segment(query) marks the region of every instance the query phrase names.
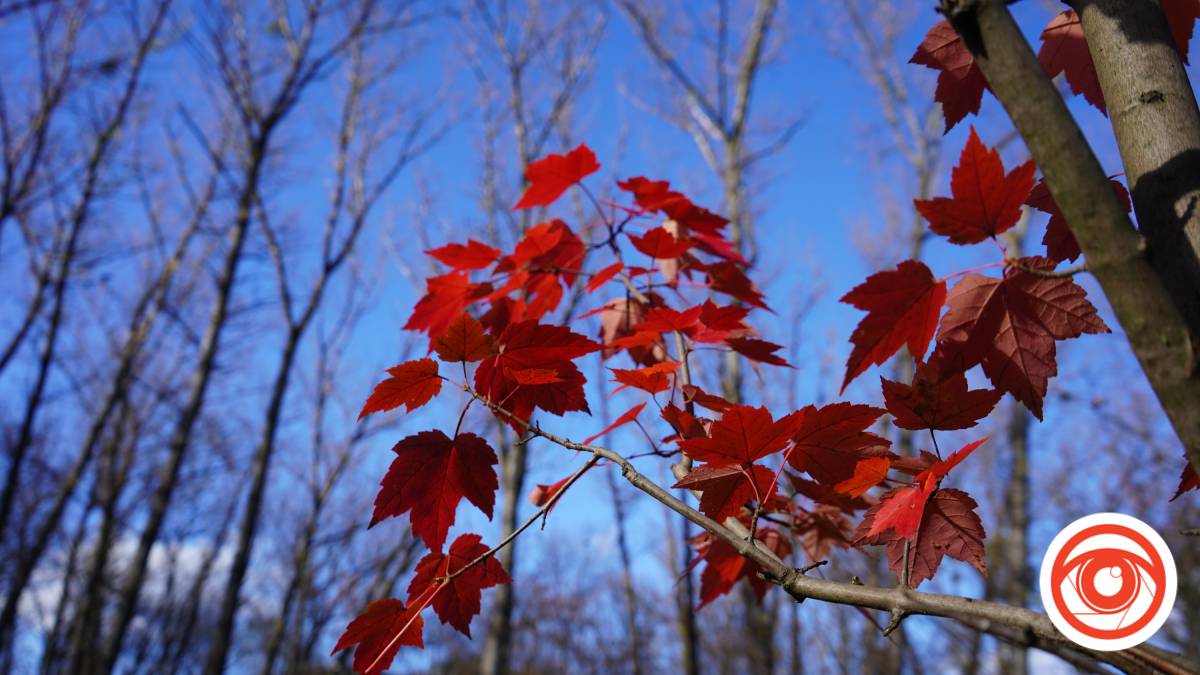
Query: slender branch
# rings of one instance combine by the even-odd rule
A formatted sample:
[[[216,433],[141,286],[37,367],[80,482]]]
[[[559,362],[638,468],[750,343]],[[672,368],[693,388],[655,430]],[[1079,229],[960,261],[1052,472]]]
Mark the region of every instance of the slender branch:
[[[833,603],[908,615],[926,615],[955,619],[971,627],[991,633],[1006,634],[1017,631],[1029,638],[1029,646],[1052,652],[1068,651],[1128,670],[1140,672],[1163,667],[1169,672],[1200,672],[1200,663],[1194,663],[1179,655],[1145,645],[1117,652],[1102,652],[1088,649],[1070,641],[1057,631],[1047,616],[1032,610],[958,596],[910,591],[905,588],[881,588],[806,576],[805,571],[787,565],[756,540],[747,537],[697,511],[642,474],[622,455],[608,448],[575,442],[544,430],[501,407],[468,386],[462,384],[463,391],[481,402],[499,416],[513,421],[529,433],[571,450],[589,453],[608,460],[620,467],[623,477],[632,485],[717,538],[758,566],[764,579],[782,588],[798,601],[810,598]]]

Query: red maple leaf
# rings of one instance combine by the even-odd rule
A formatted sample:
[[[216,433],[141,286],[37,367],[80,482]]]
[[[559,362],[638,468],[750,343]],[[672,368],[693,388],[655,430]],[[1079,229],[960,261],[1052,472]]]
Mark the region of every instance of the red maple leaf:
[[[1038,60],[1052,79],[1062,72],[1072,92],[1083,95],[1086,100],[1106,115],[1105,102],[1079,17],[1074,10],[1066,10],[1053,18],[1040,34],[1043,43],[1038,53]]]
[[[496,454],[483,438],[463,431],[453,440],[440,431],[426,431],[403,439],[393,447],[396,456],[381,482],[381,489],[375,500],[371,526],[386,518],[400,515],[411,510],[410,519],[413,533],[422,539],[431,550],[440,550],[450,526],[454,523],[458,504],[464,497],[491,519],[498,482],[494,467],[498,462]]]
[[[919,359],[923,356],[934,334],[947,291],[945,282],[936,280],[927,266],[920,261],[908,260],[899,264],[896,270],[878,272],[843,296],[840,301],[868,312],[850,337],[854,347],[848,359],[842,390],[856,377],[872,365],[881,365],[906,343],[911,355]]]
[[[498,560],[493,555],[463,571],[468,565],[489,551],[479,534],[461,534],[451,545],[447,554],[434,550],[419,561],[408,589],[408,604],[418,606],[424,601],[428,601],[443,624],[449,624],[470,638],[470,621],[481,612],[482,590],[513,581]],[[455,577],[444,582],[439,581],[457,573]]]
[[[892,464],[891,458],[885,456],[864,458],[856,463],[853,475],[848,479],[834,486],[837,491],[852,497],[860,497],[885,479]]]
[[[483,360],[475,372],[475,390],[503,408],[526,422],[536,407],[560,416],[569,411],[589,411],[583,388],[586,379],[571,360],[600,349],[596,343],[561,326],[542,324],[528,320],[509,325],[498,339],[498,353]],[[521,385],[513,371],[540,369],[556,371],[559,382],[540,385]],[[524,432],[523,426],[502,413],[496,415],[519,432]]]
[[[950,23],[944,20],[931,28],[909,62],[940,71],[935,92],[935,100],[943,105],[946,133],[969,113],[978,114],[984,91],[988,89],[986,79]]]
[[[431,277],[426,280],[426,293],[415,305],[409,319],[403,327],[407,330],[416,330],[424,332],[433,337],[437,337],[472,303],[488,296],[493,291],[490,284],[472,284],[466,271],[455,271],[445,275]]]
[[[1189,64],[1189,45],[1193,32],[1195,21],[1200,18],[1200,0],[1162,0],[1162,8],[1166,17],[1178,51],[1184,64]]]
[[[696,306],[682,311],[678,311],[668,307],[656,307],[647,311],[643,320],[637,327],[639,331],[655,333],[670,333],[678,331],[683,332],[688,330],[697,325],[702,312],[702,306]]]
[[[780,345],[756,338],[730,338],[725,342],[733,351],[753,361],[783,367],[793,367],[787,361],[774,353],[784,348]]]
[[[565,155],[551,154],[544,158],[529,164],[525,171],[525,178],[529,186],[513,209],[523,209],[549,205],[559,198],[568,188],[600,168],[593,151],[585,144],[581,144]]]
[[[624,270],[624,264],[618,261],[595,273],[588,282],[586,288],[589,294],[593,292],[604,284],[611,280]]]
[[[914,589],[924,580],[932,578],[945,556],[969,563],[986,576],[983,541],[986,535],[981,520],[975,512],[976,503],[967,493],[953,489],[943,489],[935,492],[924,506],[917,529],[911,538],[899,535],[893,528],[874,534],[869,534],[875,527],[875,521],[887,502],[888,497],[869,510],[855,533],[855,545],[887,545],[889,567],[898,577],[903,578],[905,551],[905,541],[908,541],[909,585]],[[917,488],[901,488],[898,490],[917,490]]]
[[[1200,489],[1200,481],[1194,468],[1186,456],[1184,458],[1184,467],[1181,473],[1179,485],[1177,491],[1170,501],[1177,499],[1185,493],[1191,490]]]
[[[702,465],[695,468],[671,487],[701,491],[700,510],[714,520],[722,523],[726,518],[738,515],[747,502],[754,500],[764,503],[770,501],[776,493],[775,473],[766,467],[756,464],[749,467],[730,465],[722,466]]]
[[[527,497],[529,502],[534,506],[540,508],[544,506],[560,492],[572,478],[574,473],[552,484],[538,484],[530,492]],[[552,511],[557,502],[550,510]]]
[[[423,648],[423,620],[417,611],[396,599],[383,599],[371,603],[365,611],[350,623],[335,645],[331,655],[357,645],[354,655],[353,666],[354,671],[366,675],[377,675],[386,671],[402,645]]]
[[[707,564],[701,574],[700,601],[698,608],[702,608],[719,597],[729,592],[740,579],[745,578],[751,585],[757,597],[761,600],[766,591],[768,582],[758,576],[758,566],[741,555],[732,547],[706,533],[692,540],[699,554],[693,565],[702,560]],[[755,536],[778,556],[785,559],[791,552],[791,545],[775,528],[760,528]]]
[[[1050,218],[1042,242],[1047,250],[1047,257],[1055,261],[1074,261],[1082,253],[1079,245],[1043,179],[1034,187],[1026,201],[1027,205],[1049,214]],[[1124,185],[1118,181],[1110,178],[1110,183],[1127,214],[1133,210],[1129,194]]]
[[[709,393],[694,385],[683,385],[682,390],[685,402],[693,403],[714,412],[722,413],[733,407],[732,403],[723,397]]]
[[[645,407],[646,403],[642,402],[634,406],[626,411],[604,429],[584,440],[583,444],[586,445],[620,427],[635,421],[639,414]]]
[[[832,486],[805,479],[789,472],[785,472],[796,493],[812,500],[815,504],[833,507],[847,514],[869,508],[873,502],[861,497],[853,497],[839,492]]]
[[[955,452],[945,460],[936,460],[926,469],[916,476],[915,485],[911,487],[904,487],[893,490],[882,498],[877,508],[872,509],[872,525],[867,532],[867,536],[876,536],[892,529],[900,538],[910,538],[917,533],[928,501],[948,473],[988,439],[986,438],[972,442]]]
[[[734,405],[710,428],[708,437],[686,439],[680,442],[681,449],[688,456],[715,466],[726,466],[736,464],[749,465],[764,457],[784,449],[798,428],[801,418],[800,413],[793,413],[775,421],[765,407]]]
[[[810,405],[800,410],[800,425],[794,437],[795,447],[788,459],[794,469],[807,473],[819,482],[831,487],[852,477],[859,460],[887,455],[890,441],[866,431],[885,411],[868,405],[844,403],[833,403],[820,408]]]
[[[674,205],[688,202],[687,198],[675,191],[670,190],[670,183],[666,181],[656,181],[639,176],[618,182],[618,187],[632,194],[639,207],[645,211],[659,211]]]
[[[695,267],[707,273],[708,287],[714,291],[723,293],[752,306],[767,310],[771,309],[765,303],[763,295],[735,262],[727,260],[709,265],[699,265]]]
[[[441,360],[449,362],[473,362],[481,360],[495,353],[495,340],[491,335],[485,334],[479,321],[464,312],[460,317],[450,324],[445,332],[433,341],[433,347]]]
[[[1104,333],[1110,331],[1086,297],[1086,292],[1069,278],[1047,278],[1009,266],[1002,280],[970,274],[956,284],[948,296],[948,310],[939,329],[938,340],[953,343],[949,348],[961,350],[966,363],[982,363],[984,372],[997,389],[1011,393],[1040,419],[1049,378],[1057,372],[1055,341],[1077,337],[1085,333]],[[1052,270],[1055,264],[1048,259],[1030,257],[1018,261],[1021,266],[1037,270]]]
[[[424,252],[446,265],[457,270],[472,270],[483,269],[495,262],[501,251],[469,238],[466,245],[453,243]]]
[[[405,404],[409,413],[423,405],[440,392],[443,380],[439,375],[437,363],[428,357],[398,365],[388,369],[390,377],[378,383],[360,411],[359,420],[371,413],[390,410]]]
[[[990,389],[978,390],[969,390],[965,375],[958,371],[947,373],[941,372],[936,362],[932,360],[918,365],[911,386],[881,378],[883,395],[888,412],[893,416],[893,423],[900,428],[914,430],[953,430],[970,428],[989,414],[1002,396],[1002,392]]]
[[[641,236],[630,234],[628,236],[636,249],[652,258],[667,260],[677,258],[685,254],[692,246],[692,242],[684,236],[677,237],[662,226],[652,229]]]
[[[819,504],[813,508],[797,515],[791,529],[800,539],[800,545],[810,561],[825,560],[833,547],[848,548],[852,543],[850,536],[854,530],[852,523],[838,507],[824,504]]]
[[[935,462],[927,469],[916,476],[916,482],[920,483],[926,494],[930,494],[934,491],[949,472],[968,457],[979,447],[987,441],[988,437],[969,443],[953,453],[944,460],[939,460]]]
[[[951,186],[952,198],[940,197],[929,200],[914,200],[915,207],[929,221],[931,230],[948,238],[951,243],[963,245],[977,243],[1005,232],[1015,225],[1020,215],[1020,208],[1032,189],[1035,169],[1033,162],[1026,162],[1005,175],[1003,163],[997,151],[984,145],[972,127],[959,161],[952,171]]]
[[[680,366],[679,362],[668,361],[639,369],[621,369],[609,368],[615,377],[614,381],[622,385],[613,390],[613,394],[629,387],[637,388],[652,394],[667,390],[671,387],[669,376],[675,372]]]

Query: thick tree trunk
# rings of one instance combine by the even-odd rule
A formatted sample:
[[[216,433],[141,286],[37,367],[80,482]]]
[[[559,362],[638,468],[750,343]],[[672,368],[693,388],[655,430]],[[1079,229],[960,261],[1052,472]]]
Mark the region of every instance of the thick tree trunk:
[[[1158,0],[1088,0],[1076,3],[1121,155],[1140,230],[1148,240],[1149,258],[1194,332],[1200,328],[1200,109]]]
[[[1176,285],[1170,270],[1187,266],[1164,263],[1171,257],[1192,255],[1190,248],[1148,251],[1146,241],[1138,234],[1110,188],[1108,178],[1052,82],[1048,78],[1002,0],[942,0],[951,21],[978,64],[997,98],[1001,101],[1046,178],[1052,194],[1087,258],[1088,266],[1101,285],[1139,361],[1194,466],[1200,468],[1200,328],[1186,312],[1189,307],[1177,305],[1168,289]],[[1178,185],[1179,178],[1166,179],[1177,167],[1163,167],[1153,181],[1162,185]],[[1109,105],[1119,105],[1117,96]]]

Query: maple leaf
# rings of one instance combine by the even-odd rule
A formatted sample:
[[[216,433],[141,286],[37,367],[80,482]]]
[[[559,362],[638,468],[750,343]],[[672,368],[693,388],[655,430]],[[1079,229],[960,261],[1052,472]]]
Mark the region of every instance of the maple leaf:
[[[783,346],[763,340],[754,338],[731,338],[725,342],[733,351],[751,360],[772,365],[792,368],[786,360],[775,354]]]
[[[1169,501],[1173,501],[1181,496],[1188,491],[1193,490],[1200,489],[1200,481],[1194,468],[1185,454],[1184,461],[1184,467],[1181,473],[1179,485],[1175,494]]]
[[[870,537],[878,536],[888,530],[893,530],[900,538],[910,538],[917,533],[928,501],[948,473],[988,439],[986,438],[968,444],[954,453],[946,459],[935,461],[925,470],[916,476],[916,486],[894,489],[883,497],[871,514],[873,522],[866,535]]]
[[[440,392],[443,380],[438,373],[437,363],[428,357],[398,365],[386,370],[391,377],[378,383],[360,411],[359,420],[372,413],[391,410],[402,405],[406,406],[409,413],[423,405]]]
[[[873,503],[862,497],[853,497],[839,492],[832,486],[808,480],[789,472],[785,472],[796,493],[808,498],[816,504],[835,508],[844,513],[851,513],[869,508]]]
[[[837,491],[852,497],[859,497],[883,481],[886,477],[892,463],[890,458],[885,456],[871,457],[858,461],[855,466],[854,473],[850,478],[834,486]]]
[[[722,595],[728,593],[739,580],[744,578],[750,583],[755,594],[760,601],[765,594],[768,583],[757,576],[758,566],[741,555],[732,547],[706,533],[693,540],[698,552],[697,562],[702,559],[706,564],[701,574],[700,603],[697,609],[702,608]],[[773,528],[760,528],[755,536],[778,556],[785,559],[791,552],[791,544]]]
[[[656,307],[647,311],[644,319],[638,326],[639,331],[658,333],[669,333],[686,331],[695,326],[699,320],[702,312],[702,306],[696,306],[685,310],[679,311],[666,307]]]
[[[867,516],[873,516],[873,523],[866,536],[873,537],[891,529],[900,538],[910,538],[919,530],[928,495],[921,487],[901,487],[892,490],[882,497],[880,503],[869,512]]]
[[[706,392],[702,389],[694,385],[684,385],[682,388],[685,402],[689,402],[715,412],[724,412],[731,408],[734,404],[722,397]]]
[[[951,186],[952,198],[940,197],[929,200],[914,200],[915,207],[929,221],[931,230],[948,238],[951,243],[962,245],[977,243],[1005,232],[1016,224],[1020,214],[1020,207],[1032,189],[1035,169],[1033,162],[1027,161],[1006,174],[998,151],[983,145],[973,126],[958,163],[952,171]]]
[[[725,306],[719,306],[707,299],[701,307],[701,312],[699,318],[700,325],[691,328],[687,334],[693,341],[703,343],[723,343],[733,338],[737,338],[750,333],[750,328],[743,322],[751,309],[747,307],[735,305]]]
[[[594,274],[587,284],[586,288],[588,293],[591,293],[618,275],[624,268],[624,264],[619,261],[614,263]]]
[[[939,460],[935,462],[926,470],[916,476],[916,481],[921,484],[926,495],[930,494],[937,488],[944,477],[948,475],[950,471],[969,456],[979,447],[987,441],[988,437],[967,444],[953,453],[944,460]]]
[[[1189,63],[1189,45],[1193,32],[1195,20],[1200,19],[1200,0],[1162,0],[1162,8],[1168,22],[1173,38],[1182,61],[1185,65]]]
[[[510,324],[498,338],[498,353],[483,360],[475,372],[475,390],[495,403],[502,406],[520,420],[528,420],[534,409],[539,408],[560,416],[569,411],[589,411],[583,388],[586,379],[571,360],[600,349],[596,343],[561,326],[540,324],[532,319]],[[551,370],[557,373],[559,382],[538,385],[521,385],[514,372],[528,369]],[[524,431],[523,426],[502,413],[496,415],[520,433]]]
[[[1043,179],[1034,187],[1026,201],[1027,205],[1049,214],[1050,218],[1042,242],[1047,250],[1047,257],[1055,261],[1073,261],[1079,257],[1081,250],[1079,245]],[[1110,184],[1127,213],[1132,212],[1132,205],[1128,191],[1122,183],[1110,178]]]
[[[947,291],[945,282],[936,280],[927,266],[920,261],[909,260],[899,263],[896,270],[882,271],[872,275],[839,300],[869,313],[858,325],[850,338],[854,346],[848,359],[842,390],[856,377],[872,365],[882,365],[906,343],[911,355],[919,359],[923,356],[934,334]]]
[[[954,343],[965,355],[966,363],[982,363],[984,372],[997,389],[1011,393],[1040,419],[1049,378],[1057,373],[1055,341],[1077,337],[1085,333],[1104,333],[1110,331],[1086,297],[1086,292],[1069,278],[1047,278],[1009,266],[1002,280],[970,274],[956,284],[948,296],[948,310],[939,329],[938,340]],[[1018,261],[1021,266],[1036,270],[1053,270],[1054,262],[1047,259],[1030,257]]]
[[[901,536],[891,529],[872,535],[876,518],[886,502],[882,501],[868,511],[855,533],[855,545],[887,545],[889,567],[898,577],[903,578],[905,541],[909,541],[909,586],[916,589],[923,581],[933,577],[945,556],[969,563],[986,576],[983,540],[987,537],[981,521],[975,511],[977,504],[967,493],[954,489],[943,489],[935,492],[924,506],[917,530],[911,538]],[[917,488],[899,488],[904,491]]]
[[[950,23],[944,20],[931,28],[909,61],[939,71],[934,100],[942,104],[946,133],[968,114],[977,114],[980,108],[984,91],[988,89],[986,79]]]
[[[778,486],[774,484],[775,473],[766,467],[755,464],[748,468],[734,465],[719,466],[702,465],[695,468],[671,487],[701,491],[700,510],[718,523],[740,513],[744,504],[756,499],[761,503],[769,501],[774,497]]]
[[[677,407],[673,402],[671,402],[661,410],[660,415],[672,428],[676,432],[675,436],[666,440],[682,440],[707,437],[711,424],[711,420],[699,418]]]
[[[453,243],[424,252],[446,265],[457,270],[475,270],[485,268],[495,262],[501,251],[469,238],[466,245]]]
[[[423,647],[423,620],[417,611],[396,599],[383,599],[371,603],[364,612],[350,623],[335,645],[331,654],[356,646],[352,668],[355,672],[367,675],[376,675],[385,672],[402,646]]]
[[[410,519],[413,533],[422,539],[431,550],[440,550],[450,526],[454,523],[458,504],[464,497],[491,519],[498,482],[494,467],[498,462],[496,454],[484,439],[474,434],[461,432],[453,440],[440,431],[426,431],[403,439],[392,448],[396,455],[381,483],[381,489],[375,500],[371,527],[387,517],[398,516],[411,510]]]
[[[711,290],[723,293],[754,307],[769,310],[764,300],[764,296],[736,263],[732,261],[723,261],[710,265],[696,266],[706,272],[708,286]]]
[[[586,445],[590,444],[597,439],[620,427],[635,421],[637,417],[644,408],[647,403],[643,402],[634,406],[622,414],[613,422],[599,432],[584,440],[583,444]]]
[[[574,473],[552,484],[537,484],[534,489],[529,492],[528,499],[533,506],[540,508],[544,506],[562,490],[572,478]],[[550,510],[552,511],[554,507],[552,506]]]
[[[666,229],[660,226],[649,231],[641,236],[630,234],[628,236],[636,249],[652,258],[667,260],[677,258],[685,254],[692,247],[692,242],[685,237],[677,237]]]
[[[670,183],[666,181],[657,181],[638,176],[618,182],[618,187],[632,194],[639,207],[645,211],[659,211],[675,205],[687,202],[687,198],[675,191],[670,190]]]
[[[455,271],[448,274],[428,278],[426,282],[426,293],[416,304],[403,329],[423,331],[432,337],[438,337],[470,304],[487,296],[492,292],[491,284],[474,284],[469,281],[469,274],[465,271]]]
[[[485,334],[482,326],[478,320],[464,312],[459,318],[449,325],[446,331],[433,341],[433,346],[441,360],[449,362],[473,362],[481,360],[495,353],[495,340],[491,335]]]
[[[621,369],[609,368],[615,377],[614,381],[622,385],[613,390],[612,395],[629,387],[633,387],[653,394],[670,389],[669,375],[673,374],[680,366],[678,362],[668,361],[639,369]]]
[[[911,430],[953,430],[970,428],[990,413],[1002,396],[1002,392],[990,389],[978,390],[969,390],[966,377],[962,372],[942,373],[934,361],[918,364],[911,386],[881,378],[882,388],[886,408],[893,418],[893,423],[898,427]]]
[[[1074,10],[1066,10],[1053,18],[1040,34],[1043,43],[1038,53],[1038,59],[1049,77],[1053,78],[1062,72],[1073,93],[1083,95],[1086,100],[1106,115],[1105,102],[1079,17]]]
[[[419,561],[408,589],[408,602],[410,606],[416,605],[429,594],[433,594],[429,603],[443,624],[448,624],[470,638],[470,621],[481,612],[482,590],[502,584],[510,584],[512,579],[494,555],[467,569],[468,565],[489,551],[479,534],[461,534],[451,545],[447,554],[434,550]],[[439,580],[457,574],[439,587]]]
[[[854,527],[839,507],[819,503],[816,507],[798,515],[792,526],[792,530],[800,539],[800,544],[809,560],[814,561],[826,559],[834,546],[845,549],[852,545],[851,535],[854,531]]]
[[[581,144],[565,155],[552,154],[527,166],[524,176],[529,185],[513,210],[549,205],[559,198],[567,189],[600,168],[593,151],[585,144]]]
[[[844,403],[833,403],[820,408],[811,405],[799,410],[800,425],[794,436],[795,448],[787,459],[795,470],[806,472],[820,483],[833,486],[852,477],[859,460],[886,455],[891,442],[866,430],[886,411],[868,405]]]
[[[680,441],[680,447],[687,456],[714,466],[727,466],[733,464],[751,464],[764,457],[784,449],[797,430],[802,416],[798,413],[793,413],[775,421],[765,407],[754,407],[743,405],[734,405],[712,426],[707,438],[691,438]]]

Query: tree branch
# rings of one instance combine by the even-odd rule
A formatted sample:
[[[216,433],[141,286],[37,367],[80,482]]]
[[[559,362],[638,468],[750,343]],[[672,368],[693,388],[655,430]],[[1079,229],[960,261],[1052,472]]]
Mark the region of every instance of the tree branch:
[[[1116,666],[1130,672],[1200,672],[1200,664],[1193,663],[1178,655],[1145,645],[1117,652],[1099,652],[1071,642],[1057,631],[1047,616],[1031,610],[963,597],[911,591],[903,588],[882,588],[805,576],[804,571],[787,565],[756,540],[745,536],[699,512],[641,473],[622,455],[608,448],[575,442],[544,430],[520,418],[466,385],[460,385],[465,392],[500,416],[516,422],[528,433],[574,451],[587,452],[610,461],[621,469],[622,476],[632,485],[725,543],[759,567],[761,577],[783,589],[799,602],[809,598],[833,603],[886,611],[894,615],[928,615],[955,619],[975,629],[1008,636],[1016,631],[1028,637],[1029,646],[1055,653],[1066,651]]]

